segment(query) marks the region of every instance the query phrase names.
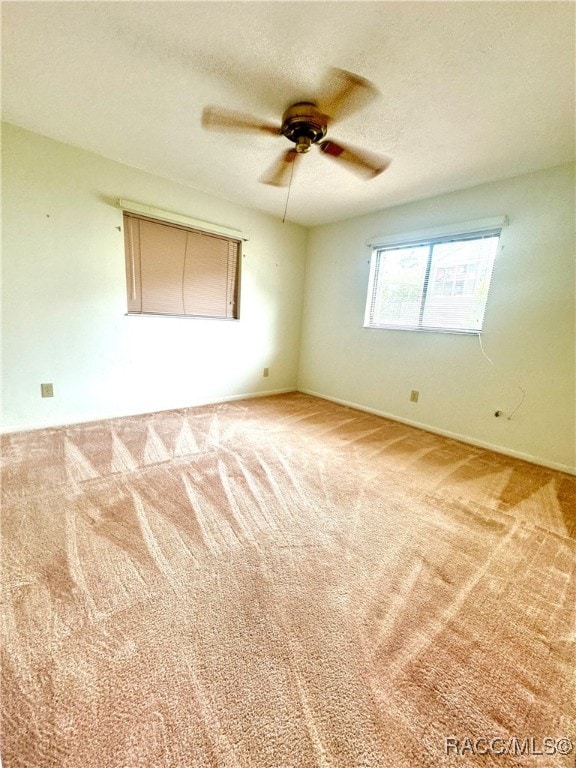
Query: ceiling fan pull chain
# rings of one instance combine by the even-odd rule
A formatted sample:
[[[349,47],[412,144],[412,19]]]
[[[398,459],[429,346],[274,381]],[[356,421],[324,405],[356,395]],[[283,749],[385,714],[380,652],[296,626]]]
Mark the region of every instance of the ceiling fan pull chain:
[[[292,184],[292,178],[293,178],[295,162],[292,162],[292,164],[290,178],[288,187],[286,203],[283,216],[282,223],[285,223],[286,215],[288,204],[290,192]]]

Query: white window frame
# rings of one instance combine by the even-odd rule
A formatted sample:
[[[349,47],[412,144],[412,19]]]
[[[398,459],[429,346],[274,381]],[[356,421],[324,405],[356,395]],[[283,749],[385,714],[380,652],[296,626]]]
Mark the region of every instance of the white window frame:
[[[376,287],[377,273],[377,267],[381,252],[398,248],[406,248],[426,245],[430,245],[430,253],[428,265],[429,270],[432,257],[433,246],[438,243],[462,239],[471,239],[476,236],[501,235],[501,231],[508,223],[508,218],[504,216],[495,218],[486,219],[406,233],[368,238],[366,243],[372,250],[364,322],[364,328],[372,330],[397,330],[436,333],[479,335],[483,329],[453,328],[447,328],[422,325],[422,310],[418,325],[380,324],[371,322],[371,308]],[[422,299],[422,308],[425,308],[428,285],[426,274]],[[498,251],[501,247],[501,242],[498,243]]]

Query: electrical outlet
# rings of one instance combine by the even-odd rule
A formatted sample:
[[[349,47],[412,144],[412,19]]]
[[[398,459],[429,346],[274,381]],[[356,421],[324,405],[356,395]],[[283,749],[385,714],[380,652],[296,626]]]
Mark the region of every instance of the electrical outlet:
[[[263,377],[268,377],[269,375],[269,368],[267,367],[263,369]]]
[[[415,403],[418,402],[419,396],[419,391],[415,390],[412,390],[410,394],[410,401]]]
[[[53,384],[51,383],[45,383],[41,384],[41,396],[44,398],[49,397],[53,397],[54,395],[53,388]]]

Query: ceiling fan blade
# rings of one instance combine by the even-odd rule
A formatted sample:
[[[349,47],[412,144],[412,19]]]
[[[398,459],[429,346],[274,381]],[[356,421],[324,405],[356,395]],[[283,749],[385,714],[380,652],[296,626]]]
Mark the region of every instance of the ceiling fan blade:
[[[264,122],[248,114],[231,110],[215,107],[207,107],[203,110],[202,119],[202,126],[207,129],[211,130],[226,131],[238,131],[261,132],[270,133],[274,135],[279,135],[281,125],[268,122]]]
[[[284,153],[268,170],[259,180],[263,183],[274,186],[289,186],[291,176],[295,168],[294,164],[301,155],[293,149]]]
[[[335,160],[345,163],[347,168],[352,171],[365,178],[374,178],[388,168],[391,162],[391,159],[367,151],[340,144],[331,140],[327,140],[320,143],[320,149],[329,157]]]
[[[381,95],[374,84],[359,75],[337,68],[331,68],[321,96],[319,100],[319,105],[324,113],[330,116],[332,122],[346,118],[355,112],[363,108]]]

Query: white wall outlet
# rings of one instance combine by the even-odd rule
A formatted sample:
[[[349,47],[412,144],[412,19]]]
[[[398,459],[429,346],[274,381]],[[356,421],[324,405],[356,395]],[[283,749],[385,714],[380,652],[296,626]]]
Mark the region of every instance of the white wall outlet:
[[[53,384],[51,383],[45,383],[41,384],[41,395],[43,398],[48,397],[53,397],[54,395],[53,388]]]
[[[269,368],[267,367],[263,369],[263,377],[268,377],[269,375]]]
[[[415,390],[412,390],[410,394],[410,401],[413,402],[418,402],[419,396],[419,391]]]

